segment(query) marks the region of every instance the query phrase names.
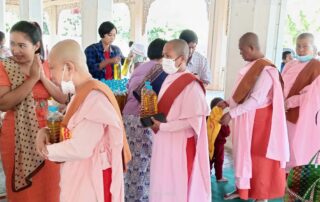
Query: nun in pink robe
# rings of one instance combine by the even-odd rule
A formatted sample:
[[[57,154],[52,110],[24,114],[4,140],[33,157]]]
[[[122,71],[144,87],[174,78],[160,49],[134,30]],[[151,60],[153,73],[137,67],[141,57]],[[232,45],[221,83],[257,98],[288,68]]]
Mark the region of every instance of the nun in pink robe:
[[[209,162],[208,146],[206,126],[206,117],[210,112],[202,89],[196,81],[194,81],[186,86],[179,96],[177,96],[171,108],[167,117],[167,123],[161,123],[159,130],[153,137],[153,144],[151,162],[151,174],[150,197],[150,202],[211,202],[211,188]],[[186,150],[187,139],[194,136],[196,140],[196,152],[189,184],[188,180]],[[168,75],[163,84],[159,94],[158,101],[162,96],[169,86],[180,76],[186,72],[179,72],[174,74]]]
[[[317,79],[300,91],[300,94],[292,97],[286,100],[286,108],[294,108],[299,106],[299,118],[296,124],[287,121],[290,145],[290,161],[287,165],[287,170],[288,170],[296,166],[308,164],[312,157],[320,148],[320,141],[319,137],[320,131],[320,119],[319,121],[320,114],[319,109],[320,111],[320,79],[318,75]],[[284,92],[286,98],[296,80],[296,79],[299,74],[306,66],[309,62],[302,62],[295,60],[290,62],[286,65],[282,74],[283,79],[284,83]]]
[[[110,191],[112,195],[112,202],[124,202],[124,191],[123,172],[121,152],[123,147],[123,141],[122,137],[123,131],[120,121],[115,110],[105,95],[98,91],[93,91],[86,97],[84,102],[70,120],[67,127],[71,130],[72,138],[59,143],[47,146],[49,160],[59,162],[65,162],[61,166],[61,178],[60,185],[61,189],[60,198],[60,202],[104,202],[103,170],[112,168],[112,179]]]
[[[289,147],[286,124],[283,95],[281,86],[279,81],[279,74],[276,68],[267,65],[261,73],[248,97],[242,104],[238,104],[231,98],[227,101],[230,107],[230,114],[233,120],[232,138],[233,142],[233,152],[235,171],[235,182],[238,190],[249,190],[248,196],[244,196],[248,193],[241,192],[239,196],[243,199],[251,198],[258,199],[269,199],[283,196],[285,189],[284,169],[287,161],[289,161]],[[255,121],[261,124],[267,120],[256,120],[255,117],[258,110],[265,109],[271,105],[273,109],[272,116],[270,119],[271,123],[270,134],[264,145],[257,145],[253,143],[255,139],[253,136]],[[241,80],[256,61],[253,61],[246,64],[240,71],[238,78],[237,84],[234,89],[234,92]],[[260,150],[265,156],[257,156],[256,150]],[[268,164],[268,166],[262,166],[263,163]],[[277,180],[272,178],[276,176]],[[257,173],[255,177],[253,173]]]

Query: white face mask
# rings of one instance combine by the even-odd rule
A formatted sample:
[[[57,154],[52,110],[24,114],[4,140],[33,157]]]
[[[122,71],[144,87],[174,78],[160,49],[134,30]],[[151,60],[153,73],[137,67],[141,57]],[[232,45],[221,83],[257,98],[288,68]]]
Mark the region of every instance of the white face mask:
[[[176,67],[175,64],[175,60],[173,59],[163,58],[162,60],[162,64],[164,72],[166,72],[168,74],[173,74],[177,72],[180,69]]]
[[[66,67],[65,65],[64,68],[61,80],[61,87],[63,94],[67,95],[71,94],[75,94],[75,87],[73,82],[72,79],[68,81],[65,81],[63,80]]]

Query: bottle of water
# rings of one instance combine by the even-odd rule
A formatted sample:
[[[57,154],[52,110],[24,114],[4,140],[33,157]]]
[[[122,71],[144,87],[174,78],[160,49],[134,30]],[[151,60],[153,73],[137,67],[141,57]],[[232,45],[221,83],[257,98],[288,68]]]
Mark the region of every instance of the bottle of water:
[[[141,91],[141,114],[140,112],[141,117],[146,117],[154,115],[158,113],[157,100],[157,96],[155,92],[153,90],[151,85],[149,81],[147,81],[145,82],[145,86]]]
[[[61,123],[63,119],[63,115],[59,112],[58,107],[53,105],[54,106],[49,106],[48,109],[47,125],[49,129],[49,139],[50,143],[56,143],[60,142],[60,133]]]

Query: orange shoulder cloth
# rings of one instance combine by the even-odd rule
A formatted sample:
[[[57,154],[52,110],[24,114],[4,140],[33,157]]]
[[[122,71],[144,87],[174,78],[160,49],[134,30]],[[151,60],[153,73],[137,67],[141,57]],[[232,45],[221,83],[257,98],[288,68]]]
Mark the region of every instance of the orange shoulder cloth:
[[[247,97],[254,86],[261,73],[266,66],[271,66],[275,67],[275,66],[271,61],[261,58],[263,59],[258,59],[248,71],[242,79],[232,97],[235,102],[239,104],[243,103]]]
[[[298,95],[303,88],[311,84],[320,74],[320,63],[317,59],[312,59],[304,68],[299,74],[296,79],[293,85],[288,94],[287,98],[290,98],[291,96]],[[295,108],[289,109],[286,114],[287,120],[293,123],[297,123],[299,116],[299,106]]]
[[[69,106],[65,116],[62,122],[62,125],[66,127],[67,126],[70,119],[80,106],[88,95],[92,90],[97,90],[103,93],[108,99],[114,108],[122,122],[122,118],[120,110],[116,99],[114,95],[110,89],[106,85],[101,82],[97,80],[91,80],[82,85],[81,90],[79,90],[73,99]],[[124,170],[126,170],[127,163],[132,159],[131,154],[127,140],[125,130],[123,127],[123,150],[122,153]],[[123,126],[123,122],[122,125]]]

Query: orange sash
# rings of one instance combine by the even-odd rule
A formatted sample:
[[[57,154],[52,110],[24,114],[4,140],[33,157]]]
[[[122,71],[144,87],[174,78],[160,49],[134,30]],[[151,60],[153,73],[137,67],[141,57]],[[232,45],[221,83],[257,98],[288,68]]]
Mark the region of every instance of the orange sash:
[[[243,103],[247,97],[254,86],[261,73],[266,66],[271,66],[275,67],[275,66],[271,61],[261,58],[263,59],[258,59],[254,64],[248,71],[242,79],[232,97],[235,102],[239,104]]]
[[[104,84],[97,80],[90,80],[81,86],[80,89],[74,97],[65,115],[61,125],[65,128],[67,126],[69,121],[73,115],[78,109],[88,95],[92,90],[97,90],[103,93],[108,99],[114,108],[122,122],[122,118],[120,110],[116,99],[114,95],[110,89]],[[123,129],[124,133],[123,134],[123,152],[122,150],[123,164],[124,170],[126,170],[127,163],[131,160],[131,154],[127,140],[126,135],[124,128]]]
[[[299,74],[296,79],[293,85],[288,94],[287,99],[295,95],[299,95],[300,91],[306,86],[310,85],[320,74],[320,63],[317,59],[312,59],[304,68]],[[288,110],[286,114],[287,120],[293,123],[297,123],[299,116],[299,107],[295,107],[297,108],[292,108]]]

